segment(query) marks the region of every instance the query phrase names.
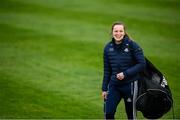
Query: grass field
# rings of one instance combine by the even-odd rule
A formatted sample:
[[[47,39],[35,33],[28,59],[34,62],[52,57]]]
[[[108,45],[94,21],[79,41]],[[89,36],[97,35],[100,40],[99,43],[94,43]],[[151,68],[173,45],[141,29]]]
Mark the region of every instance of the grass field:
[[[71,119],[103,119],[103,104],[101,96],[101,87],[103,72],[102,54],[104,45],[109,41],[111,25],[114,21],[122,21],[126,24],[128,33],[144,50],[145,55],[163,72],[167,79],[173,94],[174,104],[175,118],[180,118],[180,83],[178,80],[180,77],[180,57],[179,53],[180,45],[180,13],[180,0],[136,0],[132,1],[122,0],[36,0],[1,0],[0,3],[0,119],[25,118],[34,119],[32,118]],[[116,118],[121,119],[126,118],[123,102],[121,102],[117,111]],[[172,111],[163,116],[162,119],[172,119]],[[143,118],[140,112],[138,112],[138,118]]]

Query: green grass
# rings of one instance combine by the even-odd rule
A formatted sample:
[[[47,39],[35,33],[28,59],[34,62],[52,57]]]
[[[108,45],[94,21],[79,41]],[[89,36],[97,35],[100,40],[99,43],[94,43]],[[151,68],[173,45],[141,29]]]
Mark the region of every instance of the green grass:
[[[103,119],[103,102],[101,98],[101,87],[103,72],[103,62],[102,57],[104,45],[109,41],[111,24],[115,21],[123,21],[127,27],[127,31],[134,40],[138,42],[144,50],[145,55],[162,71],[167,79],[173,94],[174,102],[175,117],[180,119],[180,103],[179,98],[180,84],[178,81],[180,69],[180,59],[179,52],[180,42],[179,40],[180,36],[179,32],[180,22],[180,2],[177,0],[137,0],[133,1],[121,0],[98,0],[94,1],[90,0],[31,0],[27,1],[23,0],[1,0],[0,3],[0,89],[0,119],[23,118],[34,119],[32,118],[70,119],[74,118],[79,119]],[[122,119],[126,117],[122,100],[117,111],[116,118]],[[172,118],[172,111],[163,116],[162,119],[168,119]],[[143,118],[140,112],[138,112],[138,118]]]

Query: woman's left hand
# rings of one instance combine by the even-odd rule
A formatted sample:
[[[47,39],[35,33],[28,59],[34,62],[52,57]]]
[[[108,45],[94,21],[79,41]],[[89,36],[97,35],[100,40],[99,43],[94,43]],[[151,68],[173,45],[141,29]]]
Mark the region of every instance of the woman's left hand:
[[[124,75],[122,71],[120,74],[119,72],[116,76],[118,80],[123,80],[124,79]]]

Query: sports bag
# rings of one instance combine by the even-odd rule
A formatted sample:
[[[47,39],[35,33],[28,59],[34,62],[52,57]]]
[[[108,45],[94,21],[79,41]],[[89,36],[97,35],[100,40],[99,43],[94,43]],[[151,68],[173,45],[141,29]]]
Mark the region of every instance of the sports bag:
[[[167,83],[167,81],[161,72],[146,58],[145,57],[146,62],[146,66],[143,72],[140,73],[141,78],[139,81],[138,86],[138,95],[136,101],[136,108],[137,110],[142,112],[143,116],[148,119],[157,119],[161,117],[169,111],[173,105],[173,100],[171,92],[169,87]]]

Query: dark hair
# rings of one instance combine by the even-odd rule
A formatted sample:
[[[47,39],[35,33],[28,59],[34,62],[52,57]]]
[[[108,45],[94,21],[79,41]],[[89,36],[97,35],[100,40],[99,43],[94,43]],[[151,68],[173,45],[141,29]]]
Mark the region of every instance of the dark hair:
[[[120,22],[114,22],[112,25],[111,30],[111,34],[112,36],[112,32],[115,25],[122,25],[124,27],[125,35],[129,37],[129,36],[126,31],[126,27],[125,27],[124,23]]]

